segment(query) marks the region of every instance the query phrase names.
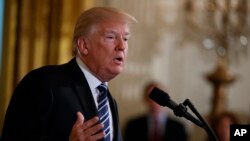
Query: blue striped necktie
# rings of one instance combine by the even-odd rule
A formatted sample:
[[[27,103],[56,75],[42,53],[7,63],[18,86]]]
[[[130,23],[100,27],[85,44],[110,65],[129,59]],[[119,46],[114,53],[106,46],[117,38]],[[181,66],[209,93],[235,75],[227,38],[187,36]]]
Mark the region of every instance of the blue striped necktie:
[[[104,126],[103,130],[105,133],[104,141],[110,141],[110,126],[109,115],[108,106],[107,91],[107,87],[104,83],[100,84],[97,88],[99,90],[98,103],[98,114],[101,122]]]

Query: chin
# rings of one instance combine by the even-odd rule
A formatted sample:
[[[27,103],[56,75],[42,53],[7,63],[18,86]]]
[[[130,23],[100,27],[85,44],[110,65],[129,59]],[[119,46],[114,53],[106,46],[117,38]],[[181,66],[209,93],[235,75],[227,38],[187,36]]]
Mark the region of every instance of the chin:
[[[113,72],[115,73],[119,73],[118,74],[122,72],[123,71],[123,67],[122,66],[118,66],[114,68],[113,67]]]
[[[123,70],[124,69],[113,69],[111,72],[114,77],[120,74]]]
[[[113,72],[114,75],[118,75],[123,71],[121,70],[117,71],[113,71]]]

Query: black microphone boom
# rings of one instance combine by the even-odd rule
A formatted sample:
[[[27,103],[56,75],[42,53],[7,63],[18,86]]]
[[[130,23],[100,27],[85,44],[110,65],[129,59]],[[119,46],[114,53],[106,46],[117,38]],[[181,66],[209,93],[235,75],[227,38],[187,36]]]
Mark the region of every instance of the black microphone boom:
[[[180,117],[184,117],[189,120],[191,121],[198,126],[204,129],[205,129],[209,136],[213,141],[218,141],[218,139],[215,134],[211,128],[206,122],[200,115],[191,102],[187,99],[185,100],[183,104],[182,103],[178,105],[173,101],[171,100],[169,95],[165,92],[156,87],[151,91],[149,97],[157,103],[162,106],[166,106],[173,110],[175,115]],[[191,115],[191,114],[187,112],[187,108],[184,106],[189,106],[190,108],[194,113],[200,120],[198,120]]]
[[[149,96],[151,99],[160,105],[165,107],[166,106],[173,110],[175,115],[180,117],[184,117],[189,120],[191,121],[198,126],[202,128],[204,128],[203,124],[198,120],[195,118],[189,113],[188,113],[186,108],[183,104],[179,104],[179,105],[175,103],[175,102],[171,100],[169,95],[165,92],[156,87],[154,87]]]

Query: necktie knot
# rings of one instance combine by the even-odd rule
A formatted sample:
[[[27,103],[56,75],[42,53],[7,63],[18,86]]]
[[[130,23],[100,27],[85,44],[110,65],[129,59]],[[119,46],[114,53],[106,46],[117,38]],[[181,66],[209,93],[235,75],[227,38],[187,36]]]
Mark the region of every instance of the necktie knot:
[[[103,83],[102,83],[97,87],[98,91],[99,89],[100,95],[105,94],[106,94],[107,88],[107,86]]]

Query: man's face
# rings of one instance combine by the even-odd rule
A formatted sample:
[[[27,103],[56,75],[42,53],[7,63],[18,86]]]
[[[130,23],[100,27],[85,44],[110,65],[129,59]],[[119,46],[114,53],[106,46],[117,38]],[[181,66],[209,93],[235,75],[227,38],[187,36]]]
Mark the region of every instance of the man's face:
[[[86,41],[88,53],[85,57],[84,61],[89,68],[94,74],[96,77],[102,81],[108,81],[113,78],[120,73],[123,69],[125,61],[126,55],[127,57],[128,46],[129,30],[128,25],[122,22],[114,21],[107,21],[109,22],[102,23],[96,26],[96,29],[87,37]]]

